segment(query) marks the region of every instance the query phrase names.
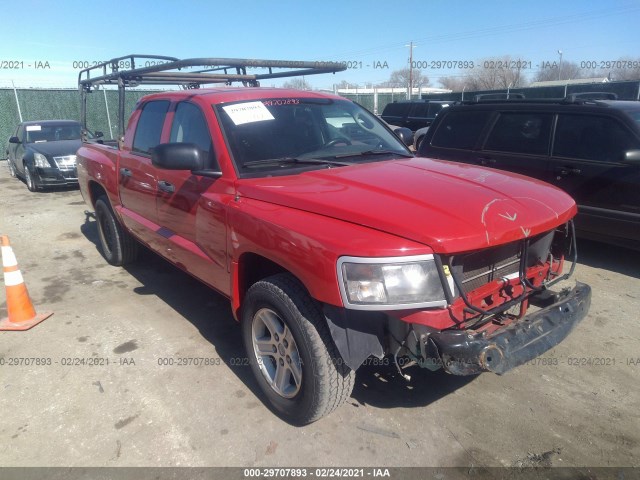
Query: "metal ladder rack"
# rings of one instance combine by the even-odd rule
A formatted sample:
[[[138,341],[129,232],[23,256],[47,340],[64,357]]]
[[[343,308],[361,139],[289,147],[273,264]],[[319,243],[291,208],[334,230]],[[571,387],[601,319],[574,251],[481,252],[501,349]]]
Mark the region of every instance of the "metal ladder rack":
[[[125,89],[145,85],[178,85],[185,89],[195,89],[205,85],[220,84],[231,85],[235,82],[240,82],[245,86],[258,87],[261,80],[292,77],[328,73],[334,73],[345,70],[347,66],[337,62],[245,59],[237,58],[197,58],[181,59],[165,56],[132,54],[106,61],[80,71],[78,78],[78,84],[81,95],[81,123],[86,130],[87,94],[103,85],[117,85],[119,93],[119,137],[124,136]],[[251,71],[258,69],[257,73]]]

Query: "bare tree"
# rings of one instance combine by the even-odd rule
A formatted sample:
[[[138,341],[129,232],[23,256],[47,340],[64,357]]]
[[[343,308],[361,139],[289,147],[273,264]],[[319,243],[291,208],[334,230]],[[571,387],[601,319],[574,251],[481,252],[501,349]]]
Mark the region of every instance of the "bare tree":
[[[596,75],[589,75],[588,71],[581,69],[577,62],[565,61],[561,64],[557,61],[550,60],[552,61],[544,61],[539,64],[539,69],[532,78],[534,82],[577,79],[590,77]]]
[[[640,58],[622,57],[615,61],[604,61],[598,62],[598,66],[604,66],[605,68],[600,69],[597,76],[606,77],[613,81],[619,81],[640,80]]]
[[[350,89],[357,88],[357,84],[353,84],[347,81],[347,80],[343,80],[335,86],[340,89]]]
[[[439,81],[440,85],[444,88],[454,91],[463,91],[467,85],[466,84],[466,79],[463,77],[457,77],[452,76],[448,77],[442,77]]]
[[[479,61],[477,66],[473,69],[467,69],[465,77],[465,84],[469,90],[488,90],[514,88],[526,86],[528,82],[526,76],[528,63],[522,60],[514,59],[507,54],[506,56],[485,58]]]
[[[402,87],[406,88],[409,86],[410,72],[409,67],[404,69],[396,70],[391,73],[389,80],[380,84],[379,87]],[[413,87],[425,87],[430,85],[428,77],[422,75],[421,71],[413,68],[412,79]]]
[[[282,84],[282,88],[287,88],[301,90],[311,90],[312,86],[302,77],[296,77]]]

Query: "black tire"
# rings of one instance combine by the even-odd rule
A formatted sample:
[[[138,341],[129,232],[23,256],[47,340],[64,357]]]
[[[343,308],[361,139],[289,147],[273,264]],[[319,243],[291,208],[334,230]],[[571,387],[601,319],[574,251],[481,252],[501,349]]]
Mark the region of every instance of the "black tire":
[[[312,299],[302,284],[289,274],[279,274],[255,283],[248,291],[242,307],[242,334],[250,365],[256,379],[268,401],[268,406],[281,418],[294,425],[304,425],[314,422],[327,415],[347,400],[352,392],[356,374],[344,364],[331,337],[328,326],[317,302]],[[282,322],[287,327],[281,338],[271,336],[271,341],[257,333],[265,312]],[[277,373],[273,373],[274,381],[269,381],[268,368],[275,369],[279,362],[283,371],[289,370],[289,383],[284,382],[289,394],[282,388],[280,393],[275,385]],[[293,338],[295,351],[299,353],[300,383],[295,380],[293,362],[282,352],[292,345],[287,343],[286,338]],[[271,342],[275,351],[271,356],[258,354],[254,345]]]
[[[24,168],[25,182],[27,187],[30,192],[37,192],[39,188],[38,185],[29,168],[25,163]]]
[[[95,206],[95,215],[98,226],[98,231],[102,254],[109,264],[116,266],[122,266],[132,262],[137,258],[139,244],[122,226],[114,214],[107,197],[102,196],[97,199]]]
[[[17,175],[16,169],[14,164],[12,160],[8,158],[7,160],[10,176],[15,178]]]

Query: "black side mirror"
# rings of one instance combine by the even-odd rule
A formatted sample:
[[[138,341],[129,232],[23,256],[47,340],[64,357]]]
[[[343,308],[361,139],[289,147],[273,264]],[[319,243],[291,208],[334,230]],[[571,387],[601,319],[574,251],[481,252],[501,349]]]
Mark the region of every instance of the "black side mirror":
[[[17,136],[13,136],[9,138],[9,143],[16,144],[17,144],[21,143],[19,138]]]
[[[170,170],[202,170],[204,167],[204,155],[196,145],[191,143],[167,143],[158,145],[151,150],[151,156],[152,164],[158,168]]]
[[[95,131],[94,133],[94,137],[96,138],[100,138],[104,137],[104,133],[101,131]]]
[[[407,146],[412,146],[413,144],[414,139],[413,132],[409,129],[405,127],[400,127],[396,129],[395,128],[394,132],[399,139]]]
[[[640,163],[640,149],[633,149],[635,150],[630,150],[625,152],[624,155],[624,162],[629,163],[636,164]]]

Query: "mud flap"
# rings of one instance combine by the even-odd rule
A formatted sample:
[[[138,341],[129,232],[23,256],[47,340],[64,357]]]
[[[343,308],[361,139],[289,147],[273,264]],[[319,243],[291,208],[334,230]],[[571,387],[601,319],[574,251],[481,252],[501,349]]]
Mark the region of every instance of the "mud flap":
[[[386,319],[384,314],[373,312],[365,312],[346,309],[325,304],[322,308],[329,327],[331,335],[345,364],[354,371],[370,356],[374,356],[380,359],[384,357],[383,340],[383,326]]]

